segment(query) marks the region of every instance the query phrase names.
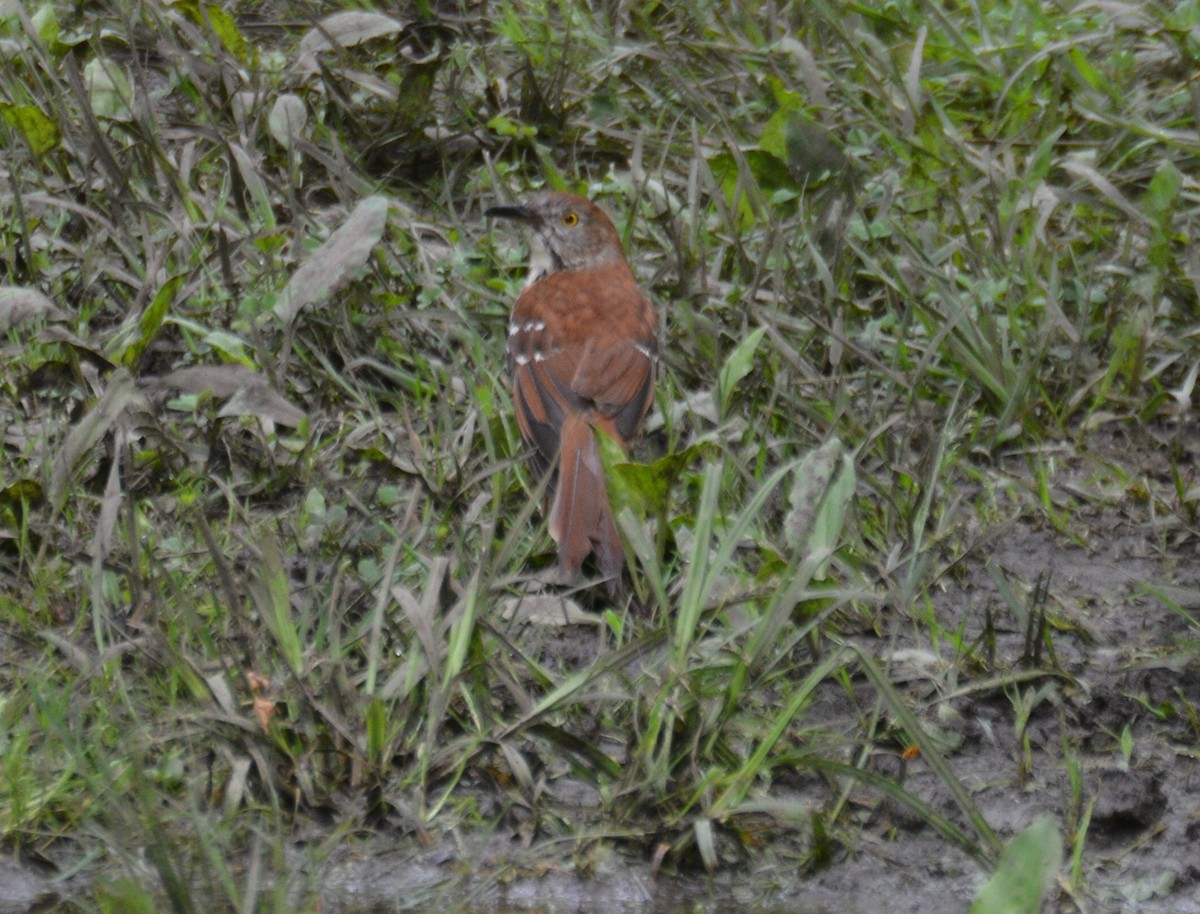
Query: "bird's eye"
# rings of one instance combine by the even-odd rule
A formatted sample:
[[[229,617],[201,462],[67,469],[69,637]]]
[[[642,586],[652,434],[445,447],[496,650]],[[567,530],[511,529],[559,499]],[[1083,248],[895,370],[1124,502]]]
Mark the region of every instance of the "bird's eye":
[[[579,219],[578,214],[572,210],[567,210],[562,216],[562,224],[568,227],[573,227],[578,223]]]

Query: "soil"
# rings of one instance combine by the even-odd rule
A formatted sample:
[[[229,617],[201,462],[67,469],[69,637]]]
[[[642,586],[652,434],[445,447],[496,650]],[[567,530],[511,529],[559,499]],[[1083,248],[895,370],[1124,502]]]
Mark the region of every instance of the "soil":
[[[1108,914],[1200,914],[1200,625],[1200,578],[1195,529],[1168,508],[1173,487],[1159,451],[1147,446],[1133,462],[1124,442],[1112,440],[1107,448],[1127,475],[1109,476],[1104,442],[1083,457],[1066,454],[1050,499],[1071,519],[1068,530],[1021,520],[990,531],[939,580],[930,598],[941,640],[931,642],[928,618],[897,626],[899,639],[860,638],[860,644],[885,660],[923,720],[944,739],[952,768],[995,831],[1007,839],[1040,816],[1051,815],[1061,828],[1066,859],[1046,910]],[[381,838],[342,849],[318,876],[324,912],[375,912],[441,907],[453,896],[455,910],[571,912],[606,914],[704,910],[847,914],[962,913],[987,875],[980,866],[903,807],[864,792],[852,814],[860,816],[855,847],[843,847],[828,869],[801,875],[795,863],[768,847],[758,860],[707,877],[652,874],[649,863],[615,853],[590,862],[581,876],[567,847],[522,849],[510,836],[448,837],[433,847],[400,847]],[[86,891],[86,882],[57,884],[45,868],[0,858],[0,913],[52,910],[53,900]],[[906,763],[905,786],[956,822],[962,821],[942,781],[918,758]],[[1073,887],[1069,878],[1074,835],[1090,808],[1080,878]],[[594,650],[595,634],[581,626],[563,626],[563,636],[581,651]],[[845,713],[832,691],[816,702],[811,713],[833,717]],[[1044,637],[1026,637],[1039,604],[1044,611]],[[805,779],[780,780],[776,789],[804,795]],[[878,759],[879,770],[894,774],[898,754]],[[1017,709],[1023,700],[1032,706],[1022,732]],[[1070,758],[1079,773],[1079,789],[1072,789]],[[1014,479],[1024,475],[1020,460],[1011,468]]]

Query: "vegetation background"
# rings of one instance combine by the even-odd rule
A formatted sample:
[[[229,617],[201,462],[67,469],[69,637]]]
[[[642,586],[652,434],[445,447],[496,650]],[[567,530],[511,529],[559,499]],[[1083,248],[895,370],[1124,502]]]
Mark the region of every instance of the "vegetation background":
[[[0,836],[14,854],[104,875],[85,909],[316,909],[321,861],[378,837],[432,843],[463,829],[514,835],[536,858],[588,874],[614,854],[682,871],[770,860],[798,875],[818,872],[868,844],[924,828],[986,866],[1002,846],[956,758],[989,741],[964,721],[987,699],[1006,736],[989,776],[1017,790],[1049,783],[1069,859],[1057,896],[1081,904],[1093,891],[1087,758],[1133,758],[1141,721],[1185,757],[1197,747],[1195,382],[1200,368],[1196,177],[1200,3],[854,3],[419,2],[408,4],[0,1],[0,347]],[[480,214],[545,185],[588,194],[612,215],[665,319],[665,372],[637,462],[609,467],[635,572],[628,603],[543,585],[553,556],[521,458],[503,367],[503,326],[525,271],[522,240]],[[1136,641],[1141,629],[1112,629],[1054,590],[1055,548],[1120,549],[1136,541],[1139,599],[1165,617],[1153,654],[1190,675],[1142,692],[1117,687],[1106,718],[1092,720],[1082,680],[1096,631]],[[1035,722],[1063,722],[1062,737],[1030,738]],[[1019,569],[990,561],[1016,539]]]

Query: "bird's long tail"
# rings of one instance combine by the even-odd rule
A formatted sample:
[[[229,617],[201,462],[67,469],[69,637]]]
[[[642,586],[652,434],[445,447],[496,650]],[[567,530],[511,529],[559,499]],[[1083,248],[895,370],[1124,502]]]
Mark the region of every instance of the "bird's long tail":
[[[558,544],[558,560],[562,572],[571,578],[577,575],[588,554],[594,552],[600,569],[606,580],[609,592],[614,595],[620,592],[625,558],[606,489],[603,470],[592,426],[582,416],[570,415],[565,419],[560,432],[560,457],[556,490],[549,517],[550,533]]]

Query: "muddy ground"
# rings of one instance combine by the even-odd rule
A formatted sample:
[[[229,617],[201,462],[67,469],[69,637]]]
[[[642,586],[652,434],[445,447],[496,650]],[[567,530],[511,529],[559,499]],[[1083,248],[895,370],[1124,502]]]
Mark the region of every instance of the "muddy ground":
[[[951,764],[994,829],[1007,838],[1041,815],[1052,814],[1063,830],[1067,861],[1046,910],[1151,914],[1200,913],[1200,627],[1200,581],[1196,529],[1170,507],[1171,475],[1153,437],[1140,439],[1130,459],[1131,441],[1113,437],[1083,456],[1064,450],[1050,496],[1069,524],[1016,520],[979,533],[976,547],[943,574],[930,595],[938,623],[946,633],[961,629],[968,650],[960,653],[944,637],[934,648],[926,620],[897,625],[895,641],[855,636],[878,657],[894,657],[893,671],[924,720],[944,735]],[[522,847],[512,836],[446,836],[429,848],[381,837],[341,848],[308,885],[318,885],[323,913],[443,909],[571,912],[763,911],[880,914],[964,912],[985,875],[976,863],[903,808],[864,792],[850,814],[859,817],[856,839],[823,872],[801,874],[796,858],[767,847],[759,859],[709,877],[651,873],[649,862],[615,852],[589,862],[595,872],[579,876],[568,847]],[[0,913],[57,910],[94,909],[86,876],[59,881],[53,868],[0,857]],[[962,821],[940,780],[917,758],[908,765],[905,785],[956,821]],[[1022,616],[1041,580],[1049,637],[1036,655],[1028,649]],[[1068,879],[1073,826],[1093,800],[1079,884]],[[846,714],[844,693],[830,688],[810,712],[834,720]],[[798,776],[772,788],[805,799],[814,779]],[[1019,698],[1041,693],[1022,736],[1017,725]],[[1082,775],[1082,794],[1072,792],[1067,755],[1074,754]],[[560,637],[595,641],[591,631],[564,629]],[[879,771],[898,763],[896,755],[879,757]],[[1024,462],[1014,459],[1011,478],[1021,481]]]

